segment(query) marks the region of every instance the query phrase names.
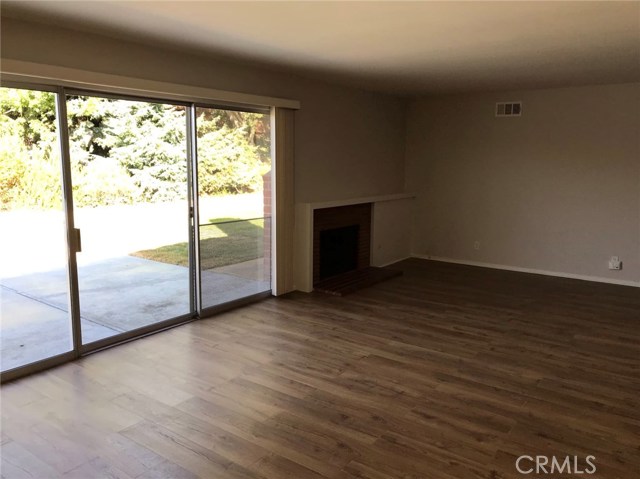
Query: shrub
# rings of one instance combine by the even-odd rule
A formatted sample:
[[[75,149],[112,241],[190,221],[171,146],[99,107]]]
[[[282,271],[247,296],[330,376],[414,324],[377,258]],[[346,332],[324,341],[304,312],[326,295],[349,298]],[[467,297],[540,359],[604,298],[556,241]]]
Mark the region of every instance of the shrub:
[[[199,139],[198,144],[199,159],[198,166],[198,176],[200,194],[211,195],[225,193],[244,193],[259,190],[261,186],[261,176],[268,171],[268,166],[262,163],[259,156],[258,148],[250,144],[241,130],[231,130],[226,128],[209,132]]]

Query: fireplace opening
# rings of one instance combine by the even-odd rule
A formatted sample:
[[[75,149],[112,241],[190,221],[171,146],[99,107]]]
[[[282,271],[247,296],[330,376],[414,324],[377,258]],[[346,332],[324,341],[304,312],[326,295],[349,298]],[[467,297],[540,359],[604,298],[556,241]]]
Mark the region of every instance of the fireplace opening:
[[[313,233],[313,281],[314,287],[322,283],[337,281],[355,272],[368,268],[370,264],[370,254],[372,207],[370,203],[343,206],[317,209],[314,212]]]
[[[359,224],[337,228],[329,229],[320,232],[320,252],[319,279],[321,280],[358,269],[358,254]]]

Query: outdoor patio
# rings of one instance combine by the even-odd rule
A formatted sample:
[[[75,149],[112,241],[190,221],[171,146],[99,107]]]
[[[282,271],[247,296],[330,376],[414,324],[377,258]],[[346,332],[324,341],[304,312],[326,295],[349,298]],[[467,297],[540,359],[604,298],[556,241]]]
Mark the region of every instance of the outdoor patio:
[[[190,313],[189,271],[188,267],[186,202],[152,204],[118,205],[76,209],[76,226],[82,228],[82,252],[77,254],[82,336],[84,344]],[[69,315],[64,217],[61,211],[16,210],[0,212],[0,231],[11,233],[0,235],[0,367],[3,371],[71,350],[71,327]],[[223,223],[201,225],[202,295],[204,307],[214,306],[271,289],[269,265],[263,259],[264,222],[243,220]],[[262,195],[256,193],[207,198],[201,200],[201,215],[206,223],[226,212],[232,218],[255,218],[263,214]],[[158,254],[160,259],[144,255]]]
[[[189,293],[188,268],[158,262],[130,256],[124,256],[95,262],[81,267],[79,271],[80,285],[82,338],[85,344],[171,318],[189,313]],[[1,370],[7,370],[71,350],[71,332],[65,269],[56,270],[0,279],[1,347]],[[270,284],[261,267],[263,258],[202,272],[202,293],[205,306],[213,306],[271,289]]]

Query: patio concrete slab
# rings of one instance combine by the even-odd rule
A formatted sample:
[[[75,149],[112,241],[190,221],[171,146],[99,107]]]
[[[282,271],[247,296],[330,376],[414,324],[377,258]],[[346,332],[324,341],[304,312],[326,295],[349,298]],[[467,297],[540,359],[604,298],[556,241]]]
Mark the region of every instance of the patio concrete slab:
[[[37,300],[22,295],[5,287],[0,286],[0,307],[1,329],[0,354],[0,369],[7,370],[72,350],[71,320],[66,308],[63,310]],[[88,342],[94,341],[117,334],[119,331],[82,319],[81,328]]]
[[[202,298],[203,306],[208,307],[215,306],[255,294],[270,290],[270,283],[267,281],[260,281],[248,279],[230,274],[220,273],[211,270],[202,272],[201,280]]]
[[[189,313],[189,299],[188,268],[161,263],[136,257],[124,256],[78,266],[81,317],[85,319],[121,332],[126,331],[167,319]],[[3,285],[21,294],[38,300],[64,311],[68,309],[68,297],[66,282],[66,270],[55,270],[36,274],[3,279]]]
[[[269,282],[270,272],[265,265],[265,257],[260,257],[255,259],[239,263],[218,267],[210,271],[218,273],[228,274],[251,280]]]
[[[78,265],[83,343],[88,343],[123,332],[189,313],[189,268],[128,256],[122,256]],[[70,350],[70,329],[68,312],[67,271],[62,269],[2,279],[1,313],[2,353],[3,370]],[[261,281],[211,270],[202,272],[203,305],[207,308],[271,289],[269,281]]]

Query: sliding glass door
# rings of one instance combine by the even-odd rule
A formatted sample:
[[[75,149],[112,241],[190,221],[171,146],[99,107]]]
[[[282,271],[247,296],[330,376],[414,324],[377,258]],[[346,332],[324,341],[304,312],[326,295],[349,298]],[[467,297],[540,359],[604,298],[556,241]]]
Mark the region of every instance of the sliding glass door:
[[[263,110],[243,111],[66,89],[0,88],[0,320],[2,377],[17,377],[25,366],[38,362],[36,369],[106,346],[204,315],[241,300],[268,293],[271,288],[271,183],[270,112]]]
[[[29,89],[1,87],[0,92],[0,306],[1,370],[6,371],[73,350],[67,269],[67,238],[62,186],[60,151],[57,133],[56,93]]]
[[[188,176],[186,107],[178,105],[81,95],[67,96],[67,110],[75,226],[81,230],[81,251],[77,255],[80,310],[82,322],[82,340],[85,344],[190,314],[193,309],[190,283],[189,254],[189,206],[187,180]]]
[[[270,115],[265,113],[197,107],[195,111],[197,140],[197,174],[199,214],[199,254],[201,297],[201,308],[205,309],[271,290],[271,184]]]

